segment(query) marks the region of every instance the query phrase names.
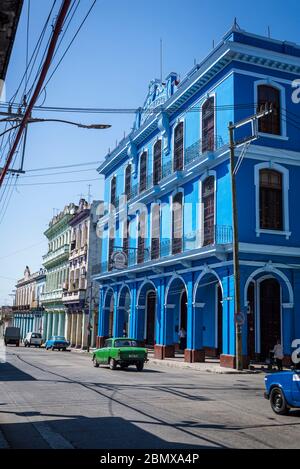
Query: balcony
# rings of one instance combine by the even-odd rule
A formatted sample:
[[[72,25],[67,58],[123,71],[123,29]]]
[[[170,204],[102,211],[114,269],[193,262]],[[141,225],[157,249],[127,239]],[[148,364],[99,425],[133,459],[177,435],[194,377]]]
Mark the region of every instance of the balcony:
[[[65,291],[64,290],[62,299],[64,303],[79,302],[85,300],[86,292],[86,290],[75,290],[73,291]]]
[[[43,303],[56,301],[61,300],[63,295],[63,291],[61,287],[60,289],[54,290],[50,292],[45,292],[41,294],[40,301]]]
[[[195,250],[211,246],[212,247],[220,246],[232,243],[232,227],[227,225],[217,225],[212,227],[209,233],[198,230],[193,231],[185,235],[178,243],[176,238],[173,246],[170,239],[164,239],[159,242],[156,242],[154,247],[151,249],[145,248],[143,254],[139,253],[137,248],[128,248],[128,259],[127,266],[130,267],[141,265],[150,261],[157,264],[163,258],[175,256]],[[96,265],[92,268],[92,275],[98,275],[102,273],[108,272],[108,262],[104,262]],[[122,248],[114,248],[114,251],[118,250],[122,251]],[[208,238],[212,241],[207,242]],[[176,247],[175,252],[174,251],[174,247]]]
[[[87,252],[87,246],[85,243],[85,245],[78,248],[73,248],[75,249],[71,250],[69,257],[69,260],[71,260],[78,257],[85,256]]]
[[[70,245],[66,244],[59,248],[54,251],[50,251],[45,255],[43,257],[43,265],[47,268],[51,267],[51,266],[64,260],[67,260],[69,256],[69,246]]]

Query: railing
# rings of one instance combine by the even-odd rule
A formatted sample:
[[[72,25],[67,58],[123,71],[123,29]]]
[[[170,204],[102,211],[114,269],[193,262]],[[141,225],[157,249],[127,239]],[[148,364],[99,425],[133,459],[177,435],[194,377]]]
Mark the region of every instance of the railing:
[[[50,251],[45,255],[43,257],[43,262],[44,264],[49,262],[63,255],[64,254],[69,253],[69,245],[67,244],[59,248],[54,251]]]
[[[45,292],[41,294],[40,300],[42,303],[46,301],[50,301],[54,300],[61,299],[63,294],[63,290],[62,289],[58,289],[50,292]]]
[[[216,136],[215,139],[214,145],[214,149],[212,150],[207,150],[202,152],[202,148],[206,148],[208,145],[207,146],[208,141],[202,139],[197,141],[193,144],[185,149],[184,156],[184,161],[185,165],[187,165],[193,161],[194,161],[199,158],[203,158],[203,156],[206,156],[208,152],[212,152],[217,150],[226,144],[224,143],[223,139],[219,136]]]
[[[138,248],[129,247],[127,250],[127,267],[130,267],[142,264],[151,260],[156,261],[162,258],[178,254],[192,250],[203,248],[207,246],[212,246],[228,244],[232,244],[232,227],[227,225],[217,225],[212,227],[209,233],[202,230],[195,230],[187,234],[185,234],[183,238],[175,238],[173,241],[169,239],[162,239],[156,242],[154,246],[144,249],[143,257],[140,253],[138,257]],[[92,269],[92,274],[94,275],[106,272],[108,271],[108,262],[95,265]],[[122,251],[122,247],[118,247],[113,249],[116,251]]]

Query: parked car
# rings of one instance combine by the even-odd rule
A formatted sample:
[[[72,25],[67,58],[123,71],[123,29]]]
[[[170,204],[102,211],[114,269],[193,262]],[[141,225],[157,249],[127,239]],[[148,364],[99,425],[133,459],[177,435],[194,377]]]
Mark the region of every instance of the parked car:
[[[264,397],[269,400],[272,410],[279,415],[285,415],[289,412],[290,408],[300,408],[300,369],[291,369],[293,370],[279,372],[270,374],[265,377],[265,384],[266,390],[264,394]]]
[[[112,338],[106,340],[103,348],[98,349],[92,352],[92,360],[95,367],[98,367],[103,364],[109,365],[110,369],[114,370],[119,365],[123,369],[124,369],[131,365],[135,365],[138,371],[142,371],[145,363],[147,360],[147,349],[139,346],[136,340],[128,338]]]
[[[53,336],[45,342],[45,347],[47,351],[49,349],[53,350],[57,349],[58,350],[63,350],[65,351],[70,344],[66,339],[64,336]]]
[[[18,327],[6,327],[4,334],[4,342],[6,347],[9,344],[14,344],[18,347],[20,343],[20,328]]]
[[[42,343],[42,336],[40,333],[32,332],[28,332],[23,342],[25,347],[29,347],[32,345],[36,347],[41,347]]]

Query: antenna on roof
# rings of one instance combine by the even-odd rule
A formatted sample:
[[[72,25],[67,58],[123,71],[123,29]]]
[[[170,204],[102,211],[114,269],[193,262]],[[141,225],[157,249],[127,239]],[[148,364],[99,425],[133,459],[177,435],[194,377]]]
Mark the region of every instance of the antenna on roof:
[[[237,30],[241,29],[238,23],[237,22],[237,18],[236,17],[234,18],[233,29],[239,29]]]
[[[268,38],[271,38],[270,26],[268,26]]]
[[[163,78],[163,45],[162,38],[160,38],[160,80],[162,84]]]

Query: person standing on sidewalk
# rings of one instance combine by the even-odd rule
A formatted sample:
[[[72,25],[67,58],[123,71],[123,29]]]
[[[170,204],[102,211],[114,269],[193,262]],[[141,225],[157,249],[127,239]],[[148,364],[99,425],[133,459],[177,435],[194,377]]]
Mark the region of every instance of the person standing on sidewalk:
[[[277,368],[278,366],[278,371],[282,371],[283,367],[283,360],[284,356],[283,352],[283,348],[281,344],[281,342],[278,338],[277,342],[272,351],[274,354],[274,359],[276,360]]]
[[[185,350],[186,346],[186,332],[184,328],[185,327],[181,327],[178,333],[179,339],[179,346],[180,350]]]

